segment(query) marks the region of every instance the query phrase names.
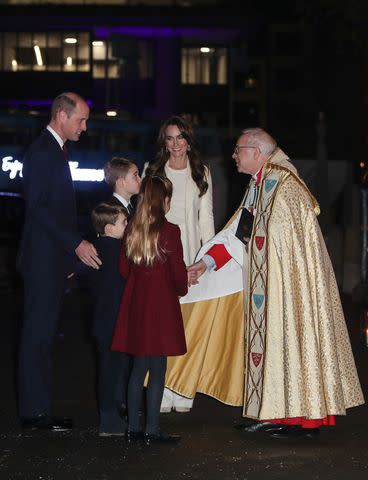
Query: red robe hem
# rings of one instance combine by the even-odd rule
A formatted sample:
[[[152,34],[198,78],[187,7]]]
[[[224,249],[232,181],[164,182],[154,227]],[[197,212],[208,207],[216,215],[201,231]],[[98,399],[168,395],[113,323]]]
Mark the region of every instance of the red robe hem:
[[[319,419],[307,419],[304,417],[297,417],[280,419],[262,420],[273,423],[278,423],[288,425],[299,425],[303,428],[318,428],[321,426],[335,426],[336,422],[334,415],[327,415],[329,416]]]

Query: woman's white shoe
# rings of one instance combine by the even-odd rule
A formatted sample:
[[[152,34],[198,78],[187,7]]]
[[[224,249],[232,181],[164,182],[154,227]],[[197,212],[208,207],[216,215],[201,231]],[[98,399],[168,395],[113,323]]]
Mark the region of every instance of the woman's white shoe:
[[[170,413],[172,411],[172,407],[161,407],[160,409],[160,413]]]

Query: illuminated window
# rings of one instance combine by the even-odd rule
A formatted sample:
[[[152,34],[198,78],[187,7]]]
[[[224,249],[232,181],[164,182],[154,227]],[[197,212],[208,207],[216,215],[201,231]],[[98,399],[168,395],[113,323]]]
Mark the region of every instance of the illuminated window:
[[[219,85],[223,85],[227,84],[227,48],[217,48],[202,46],[197,47],[188,47],[182,48],[181,59],[181,76],[182,84],[196,84]]]
[[[151,79],[153,75],[153,50],[151,42],[134,38],[126,38],[120,37],[115,40],[94,40],[92,43],[88,32],[34,32],[0,33],[0,71],[52,71],[75,72],[91,72],[90,58],[92,58],[92,74],[94,78]]]
[[[7,44],[6,48],[4,42],[4,49],[2,44],[0,49],[3,51],[2,65],[1,63],[1,70],[16,71],[19,67],[18,68],[17,49],[17,34],[13,33],[6,33],[8,46]],[[0,34],[0,38],[4,38],[6,34]]]
[[[78,71],[87,72],[90,70],[90,37],[89,33],[83,32],[78,34],[77,53],[77,67]]]
[[[92,42],[93,68],[93,78],[110,78],[135,79],[145,79],[152,78],[153,74],[153,62],[152,45],[150,42],[133,38],[126,38],[120,37],[114,40],[104,41],[96,40]]]
[[[62,34],[58,32],[51,32],[47,34],[48,46],[47,48],[48,52],[48,58],[47,65],[48,71],[60,71],[64,68],[63,61],[63,57],[61,45],[62,45]]]
[[[78,33],[74,32],[25,32],[13,33],[8,32],[4,33],[0,33],[0,51],[4,53],[0,60],[0,70],[4,71],[66,71],[64,72],[86,71],[90,71],[90,40],[89,33],[83,32]],[[67,38],[74,38],[74,43],[66,42]]]
[[[62,54],[62,70],[68,72],[72,72],[77,70],[77,55],[79,44],[78,46],[78,41],[77,36],[68,32],[67,34],[62,35],[63,39],[61,44]]]
[[[18,64],[18,71],[29,70],[33,70],[37,64],[36,59],[35,53],[33,48],[32,35],[31,33],[19,33],[16,38],[15,53],[15,58]]]

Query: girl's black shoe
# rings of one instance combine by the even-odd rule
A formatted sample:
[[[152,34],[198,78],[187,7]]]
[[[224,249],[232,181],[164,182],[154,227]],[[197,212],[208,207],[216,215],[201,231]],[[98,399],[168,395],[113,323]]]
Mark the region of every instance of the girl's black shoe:
[[[160,443],[161,444],[167,443],[166,444],[172,443],[171,444],[180,442],[181,437],[178,435],[171,435],[164,432],[160,432],[156,434],[148,433],[144,433],[144,441],[146,445],[156,444]]]

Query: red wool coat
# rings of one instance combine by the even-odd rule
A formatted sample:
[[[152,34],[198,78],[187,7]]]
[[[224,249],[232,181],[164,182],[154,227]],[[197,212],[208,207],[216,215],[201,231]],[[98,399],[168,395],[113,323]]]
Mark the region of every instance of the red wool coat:
[[[183,252],[179,227],[165,220],[159,239],[159,247],[165,251],[165,258],[161,260],[157,259],[152,266],[132,264],[127,258],[123,246],[120,258],[120,273],[126,279],[126,283],[115,328],[111,350],[124,352],[135,355],[163,355],[172,356],[186,354],[186,344],[181,311],[178,297],[187,294],[187,273],[183,258]]]

